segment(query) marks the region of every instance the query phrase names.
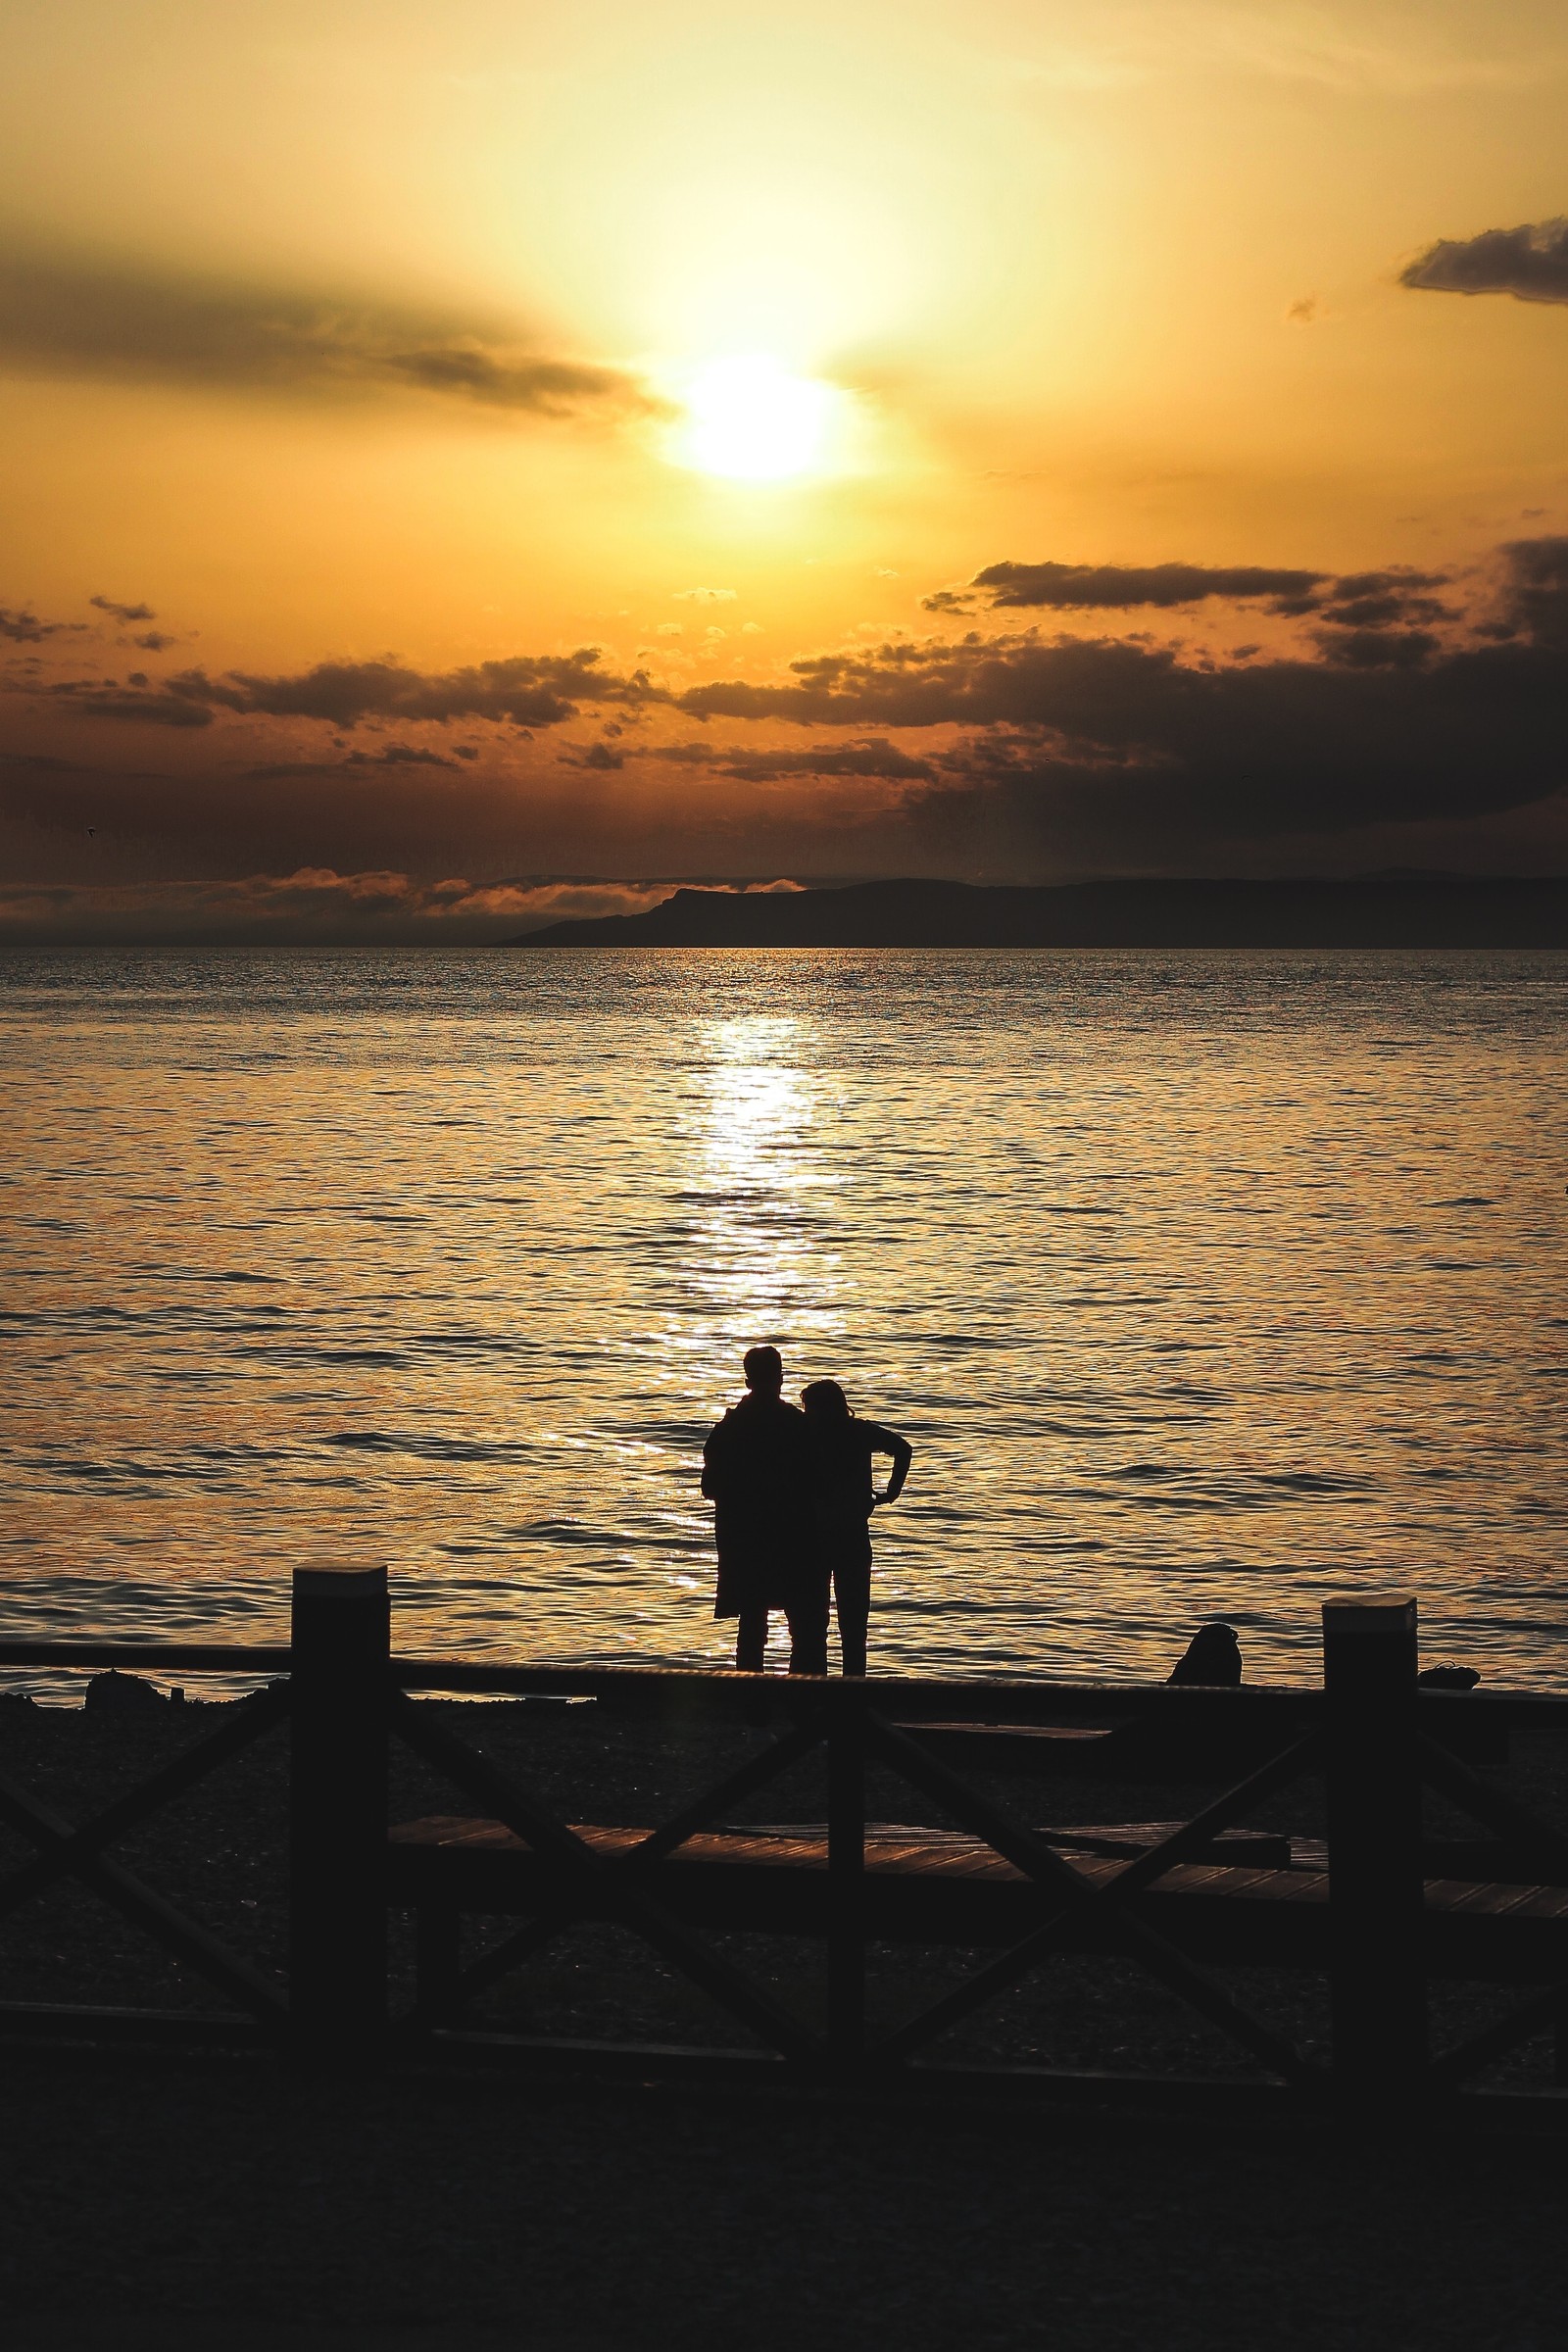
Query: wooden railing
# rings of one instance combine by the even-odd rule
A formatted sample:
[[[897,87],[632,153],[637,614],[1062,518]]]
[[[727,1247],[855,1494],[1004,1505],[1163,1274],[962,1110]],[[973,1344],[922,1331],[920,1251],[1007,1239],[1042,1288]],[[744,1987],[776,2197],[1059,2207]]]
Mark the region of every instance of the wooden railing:
[[[82,1825],[69,1824],[13,1777],[0,1773],[0,1817],[36,1850],[0,1882],[0,1921],[67,1876],[142,1927],[229,2004],[219,2020],[0,2002],[0,2030],[82,2036],[189,2031],[278,2044],[306,2065],[542,2055],[539,2041],[473,2032],[464,2015],[470,1999],[583,1917],[627,1926],[743,2026],[779,2079],[884,2088],[977,2081],[929,2057],[939,2038],[1063,1949],[1106,1951],[1137,1963],[1248,2055],[1275,2101],[1426,2113],[1522,2041],[1555,2033],[1554,2083],[1568,2080],[1564,1959],[1555,1957],[1509,2015],[1435,2057],[1429,2048],[1422,1791],[1429,1785],[1568,1890],[1568,1839],[1460,1759],[1466,1732],[1568,1731],[1568,1697],[1419,1690],[1413,1601],[1327,1605],[1321,1690],[885,1678],[865,1682],[651,1669],[491,1664],[394,1655],[384,1570],[314,1567],[296,1572],[289,1647],[123,1642],[0,1642],[0,1669],[98,1670],[108,1666],[278,1678],[184,1754]],[[1245,2006],[1167,1931],[1151,1896],[1184,1862],[1304,1775],[1325,1782],[1329,1896],[1320,1952],[1333,2005],[1332,2063],[1323,2066]],[[1085,1723],[1131,1725],[1250,1753],[1237,1784],[1110,1874],[1086,1872],[951,1760],[954,1728]],[[664,1715],[670,1726],[733,1724],[756,1751],[658,1828],[625,1834],[612,1853],[469,1743],[411,1694],[589,1696]],[[867,1872],[866,1791],[868,1770],[894,1774],[1007,1865],[1034,1906],[1026,1933],[891,2032],[867,2029],[866,1967],[878,1931]],[[284,1716],[290,1721],[289,1969],[286,1992],[111,1856],[124,1833],[234,1758]],[[800,1922],[826,1944],[825,2028],[810,2024],[711,1938],[731,1922],[684,1914],[676,1853],[817,1749],[826,1762],[826,1854]],[[514,1838],[530,1874],[522,1925],[463,1971],[453,1925],[460,1899],[421,1918],[421,1984],[402,2015],[389,2014],[388,1741],[402,1741]],[[1551,1919],[1533,1949],[1568,1955],[1568,1892],[1559,1936]],[[1034,2067],[1009,2078],[1061,2092],[1077,2081]],[[1530,2104],[1543,2117],[1568,2108],[1549,2092]],[[650,2053],[625,2044],[625,2060],[646,2075]]]

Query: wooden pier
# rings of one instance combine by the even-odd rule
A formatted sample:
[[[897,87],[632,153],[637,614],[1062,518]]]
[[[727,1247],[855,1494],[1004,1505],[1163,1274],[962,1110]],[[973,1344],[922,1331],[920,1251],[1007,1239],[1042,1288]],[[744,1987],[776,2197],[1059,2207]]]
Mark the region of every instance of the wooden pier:
[[[1134,1962],[1246,2054],[1256,2083],[1233,2088],[1291,2106],[1404,2118],[1503,2096],[1463,2087],[1521,2043],[1549,2040],[1552,2086],[1514,2101],[1541,2124],[1568,2115],[1568,1838],[1463,1759],[1523,1732],[1568,1733],[1568,1698],[1420,1690],[1413,1601],[1348,1602],[1325,1607],[1322,1690],[784,1678],[648,1670],[479,1665],[394,1655],[383,1570],[313,1567],[297,1572],[287,1650],[151,1643],[0,1643],[0,1667],[245,1672],[276,1678],[205,1740],[86,1824],[68,1824],[18,1782],[0,1774],[0,1816],[35,1852],[0,1883],[0,1921],[68,1875],[142,1927],[223,1998],[215,2017],[0,2003],[0,2033],[102,2038],[209,2036],[276,2047],[304,2066],[512,2062],[746,2073],[784,2083],[876,2091],[997,2088],[1004,2073],[943,2064],[947,2032],[1064,1954]],[[286,1718],[290,1726],[289,1976],[282,1988],[111,1857],[116,1839]],[[662,1823],[566,1819],[416,1700],[430,1693],[595,1697],[609,1710],[734,1732],[736,1767]],[[467,2017],[472,1999],[581,1921],[614,1922],[711,1998],[751,2039],[744,2048],[662,2050],[479,2032]],[[1093,1746],[1107,1723],[1171,1751],[1244,1759],[1231,1786],[1188,1820],[1041,1827],[993,1794],[998,1740]],[[1331,1990],[1332,2057],[1297,2048],[1211,1973],[1216,1967],[1315,1972]],[[967,1975],[895,2027],[868,2025],[867,1973],[880,1949],[924,1946],[973,1957]],[[826,2000],[808,2016],[734,1956],[736,1935],[821,1947]],[[1430,2047],[1428,1985],[1436,1982],[1522,1987],[1505,2015],[1443,2050]],[[389,1821],[388,1748],[401,1740],[451,1788],[454,1809],[402,1823]],[[1221,2101],[1230,2085],[1074,2079],[1033,2066],[1012,2069],[1006,2086],[1051,2095],[1136,2092]],[[827,1802],[820,1821],[745,1822],[770,1784],[814,1757]],[[1298,1840],[1254,1824],[1284,1789],[1313,1777],[1324,1786],[1326,1837]],[[418,1986],[398,2014],[390,2000],[388,1916],[402,1911],[417,1921]],[[895,1780],[946,1828],[867,1819],[869,1775],[883,1794]],[[1423,1789],[1469,1815],[1477,1835],[1433,1840],[1423,1833]],[[465,1921],[490,1922],[488,1947],[464,1962]]]

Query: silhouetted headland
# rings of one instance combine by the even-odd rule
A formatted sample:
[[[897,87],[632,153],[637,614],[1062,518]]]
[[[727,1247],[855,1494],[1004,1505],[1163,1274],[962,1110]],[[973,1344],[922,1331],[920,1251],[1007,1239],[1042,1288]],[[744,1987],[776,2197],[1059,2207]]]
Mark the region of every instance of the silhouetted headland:
[[[642,914],[559,922],[505,944],[520,947],[1268,949],[1568,948],[1568,878],[1483,878],[1389,875],[1346,880],[1135,880],[1034,887],[991,887],[945,881],[895,880],[769,893],[684,887]]]

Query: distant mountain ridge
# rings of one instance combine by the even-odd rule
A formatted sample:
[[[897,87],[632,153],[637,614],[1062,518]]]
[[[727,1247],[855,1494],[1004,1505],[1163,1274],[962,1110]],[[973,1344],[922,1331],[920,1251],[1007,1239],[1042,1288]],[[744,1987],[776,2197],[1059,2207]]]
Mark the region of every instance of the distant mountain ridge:
[[[909,879],[754,894],[684,886],[643,913],[560,922],[503,944],[519,949],[566,947],[789,948],[1568,948],[1568,876],[1539,879],[1391,875],[1345,880],[1152,880],[1009,887]]]

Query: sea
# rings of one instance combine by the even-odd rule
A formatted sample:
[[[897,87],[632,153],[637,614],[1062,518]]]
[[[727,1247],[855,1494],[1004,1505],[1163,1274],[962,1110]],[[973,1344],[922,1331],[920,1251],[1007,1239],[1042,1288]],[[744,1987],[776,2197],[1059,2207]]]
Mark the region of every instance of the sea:
[[[779,1346],[789,1394],[824,1375],[914,1447],[906,1495],[876,1518],[872,1672],[1161,1680],[1203,1620],[1237,1627],[1250,1681],[1317,1681],[1324,1598],[1415,1594],[1426,1661],[1473,1664],[1490,1687],[1567,1688],[1568,956],[1549,954],[530,951],[12,955],[0,962],[0,1639],[286,1640],[291,1569],[313,1559],[387,1561],[399,1649],[471,1659],[699,1665],[725,1661],[732,1628],[713,1619],[711,1514],[699,1490],[704,1434],[739,1393],[746,1347]],[[66,1701],[80,1679],[14,1670],[4,1681]]]

